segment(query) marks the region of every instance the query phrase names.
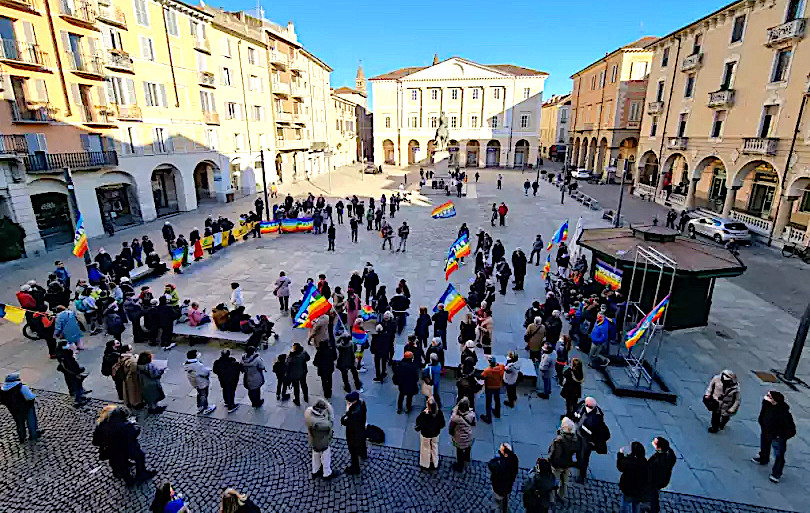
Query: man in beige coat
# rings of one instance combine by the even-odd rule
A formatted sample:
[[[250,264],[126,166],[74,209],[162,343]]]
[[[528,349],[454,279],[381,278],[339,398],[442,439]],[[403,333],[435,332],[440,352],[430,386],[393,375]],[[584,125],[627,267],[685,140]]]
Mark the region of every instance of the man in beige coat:
[[[313,321],[313,324],[309,332],[308,343],[315,346],[316,350],[322,342],[328,342],[329,338],[329,327],[328,329],[329,322],[328,315],[321,315]]]

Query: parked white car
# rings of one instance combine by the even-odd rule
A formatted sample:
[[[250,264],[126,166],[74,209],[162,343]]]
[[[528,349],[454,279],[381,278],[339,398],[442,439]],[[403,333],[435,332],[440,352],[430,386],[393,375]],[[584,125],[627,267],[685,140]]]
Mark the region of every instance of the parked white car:
[[[687,230],[689,235],[693,237],[698,234],[711,238],[718,243],[725,243],[732,239],[742,244],[751,244],[751,237],[749,229],[744,223],[730,218],[710,217],[698,217],[687,222]]]
[[[591,178],[591,172],[583,167],[572,172],[572,178],[579,180],[586,180]]]

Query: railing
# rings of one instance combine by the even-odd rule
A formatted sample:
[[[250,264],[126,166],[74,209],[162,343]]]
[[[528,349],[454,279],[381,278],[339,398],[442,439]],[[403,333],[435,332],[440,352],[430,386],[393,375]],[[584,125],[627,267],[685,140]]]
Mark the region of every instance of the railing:
[[[279,122],[292,122],[293,116],[294,115],[290,112],[276,112],[275,115],[275,120]]]
[[[0,3],[8,5],[14,7],[21,8],[28,11],[36,11],[37,6],[35,5],[34,0],[3,0]]]
[[[195,37],[194,48],[203,52],[210,53],[210,43],[207,38]]]
[[[106,66],[109,68],[119,70],[134,71],[133,60],[129,54],[120,50],[108,50],[106,56]]]
[[[105,107],[94,107],[86,105],[82,105],[80,111],[83,123],[92,124],[109,124],[115,122],[115,113],[111,110]]]
[[[658,114],[663,111],[664,107],[664,101],[654,101],[652,102],[648,102],[647,111],[648,114]]]
[[[773,46],[788,42],[795,39],[799,39],[804,37],[807,22],[807,18],[798,18],[768,29],[765,46]]]
[[[71,6],[66,0],[60,0],[60,15],[91,25],[95,25],[97,20],[97,15],[90,2],[78,2]]]
[[[27,172],[39,172],[55,170],[59,170],[67,167],[71,169],[110,166],[118,165],[118,157],[116,151],[103,151],[101,152],[54,153],[41,153],[25,155],[23,158],[25,168]]]
[[[708,106],[713,108],[714,107],[724,107],[729,106],[733,104],[734,96],[734,89],[722,89],[717,91],[711,92],[709,94]]]
[[[668,140],[668,148],[672,150],[686,150],[688,143],[688,137],[669,137]]]
[[[203,120],[205,124],[214,125],[220,125],[220,118],[218,113],[213,111],[202,111],[203,116]]]
[[[71,51],[66,51],[66,62],[68,69],[75,72],[104,76],[103,62],[100,56],[97,56],[78,53]]]
[[[275,50],[268,52],[269,56],[269,61],[274,64],[279,64],[288,65],[289,60],[287,55]]]
[[[749,230],[759,235],[768,236],[770,233],[773,222],[769,220],[758,217],[754,215],[733,209],[731,212],[731,217],[736,220],[744,223],[748,226]]]
[[[40,104],[32,109],[25,100],[8,101],[11,109],[12,121],[17,122],[33,122],[42,123],[52,121],[55,111],[49,104]]]
[[[142,119],[142,115],[141,110],[137,105],[117,105],[116,107],[118,119],[123,119],[138,120]]]
[[[694,69],[698,67],[702,63],[702,59],[703,53],[699,52],[691,55],[684,58],[681,64],[681,71],[689,71]]]
[[[775,155],[776,153],[778,142],[778,138],[743,138],[743,144],[742,153],[746,154],[761,155]]]
[[[4,59],[22,63],[45,67],[48,67],[47,55],[41,51],[39,45],[31,43],[17,41],[12,39],[0,39],[0,59]]]
[[[306,88],[302,85],[294,85],[296,84],[292,85],[291,90],[293,96],[302,97],[306,96],[306,92],[307,92]]]
[[[632,121],[627,121],[626,124],[626,128],[631,129],[639,129],[640,127],[640,121],[634,120]]]
[[[635,190],[638,195],[645,196],[655,196],[656,187],[649,185],[639,183],[635,185]]]
[[[669,202],[669,203],[683,206],[685,204],[686,200],[685,196],[680,194],[674,193],[670,193],[668,197],[666,190],[661,189],[658,193],[658,198],[663,202]]]
[[[24,135],[0,135],[0,153],[4,154],[13,153],[20,153],[24,154],[28,153],[28,146]]]
[[[118,26],[122,28],[126,28],[126,18],[122,9],[116,6],[107,6],[100,9],[97,16],[99,20]]]
[[[786,242],[795,244],[798,246],[803,247],[808,244],[808,240],[805,227],[801,227],[801,228],[790,225],[786,225],[784,235],[783,233],[783,238]]]
[[[206,71],[199,71],[199,84],[208,87],[216,87],[216,79],[214,73]]]
[[[290,93],[290,85],[286,83],[282,82],[272,82],[272,92],[276,94],[280,94],[289,95]]]

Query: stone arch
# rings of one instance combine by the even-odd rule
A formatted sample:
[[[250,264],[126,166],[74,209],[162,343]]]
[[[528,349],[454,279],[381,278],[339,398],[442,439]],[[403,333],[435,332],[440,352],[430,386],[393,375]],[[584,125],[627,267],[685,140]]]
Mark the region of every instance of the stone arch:
[[[587,137],[584,137],[581,144],[580,149],[579,155],[578,155],[576,167],[580,168],[584,168],[586,166],[588,150],[589,146],[589,142]]]
[[[514,167],[525,167],[528,163],[529,154],[530,150],[530,144],[526,139],[521,139],[516,143],[515,148]]]
[[[117,229],[144,223],[139,197],[142,193],[138,186],[135,177],[128,173],[120,170],[115,170],[104,173],[97,178],[95,190],[99,211],[102,219],[108,219]]]
[[[499,141],[493,139],[487,143],[486,154],[486,167],[498,167],[500,164],[500,154],[501,146]]]
[[[658,159],[656,154],[651,150],[643,154],[639,162],[637,173],[637,182],[643,184],[655,187],[657,186],[658,174]]]
[[[570,143],[572,152],[571,153],[571,160],[570,164],[575,167],[577,167],[579,162],[580,140],[579,136],[574,141]]]
[[[458,141],[454,139],[448,141],[449,164],[453,166],[460,165],[460,145]]]
[[[420,150],[420,143],[416,140],[413,139],[408,142],[408,164],[415,164],[417,161],[416,157]]]
[[[635,159],[638,148],[638,140],[634,137],[629,137],[622,140],[619,145],[616,167],[618,172],[624,171],[631,176],[635,174]]]
[[[395,164],[395,149],[393,141],[389,139],[384,139],[383,143],[384,164],[391,165]]]
[[[600,173],[603,173],[605,169],[605,161],[607,157],[608,147],[608,142],[607,138],[603,137],[599,143],[597,158],[596,170]]]
[[[674,188],[683,185],[688,187],[689,177],[689,164],[685,155],[679,152],[668,155],[663,164],[664,180],[662,187],[670,185]],[[685,189],[680,193],[685,194]]]
[[[165,163],[155,167],[151,173],[152,197],[157,215],[159,217],[172,214],[184,210],[189,210],[185,196],[186,188],[181,170],[172,164]]]
[[[73,220],[76,214],[72,211],[68,197],[66,183],[61,180],[47,178],[35,179],[27,185],[27,192],[31,201],[36,222],[45,247],[49,249],[69,242],[73,239],[74,227]],[[71,221],[66,223],[65,219]]]
[[[786,189],[788,197],[799,198],[803,196],[804,192],[810,189],[810,176],[800,176],[793,179],[793,180]]]
[[[598,149],[598,144],[596,138],[591,138],[590,145],[588,154],[587,165],[586,164],[587,169],[592,171],[595,169],[596,161],[596,156]]]
[[[728,187],[741,187],[744,181],[751,172],[763,165],[766,165],[775,171],[777,167],[774,162],[766,158],[757,158],[749,161],[740,166],[739,170],[732,176],[729,177]]]
[[[735,200],[731,208],[741,208],[748,214],[763,219],[769,219],[775,217],[777,205],[779,201],[780,179],[777,169],[770,161],[763,159],[756,159],[743,164],[730,183],[732,190],[736,189]]]
[[[466,145],[466,162],[468,167],[476,167],[478,166],[480,151],[480,145],[479,141],[475,140],[469,140]]]

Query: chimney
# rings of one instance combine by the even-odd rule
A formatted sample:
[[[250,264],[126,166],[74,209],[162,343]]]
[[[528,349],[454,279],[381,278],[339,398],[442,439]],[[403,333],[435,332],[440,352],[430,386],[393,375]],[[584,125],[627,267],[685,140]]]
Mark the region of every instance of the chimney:
[[[433,65],[437,65],[439,62],[438,54],[436,53],[434,53],[433,61]]]

